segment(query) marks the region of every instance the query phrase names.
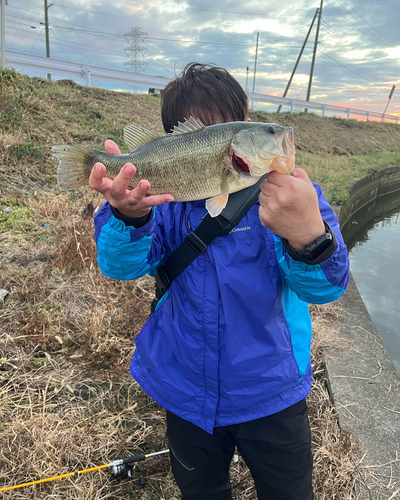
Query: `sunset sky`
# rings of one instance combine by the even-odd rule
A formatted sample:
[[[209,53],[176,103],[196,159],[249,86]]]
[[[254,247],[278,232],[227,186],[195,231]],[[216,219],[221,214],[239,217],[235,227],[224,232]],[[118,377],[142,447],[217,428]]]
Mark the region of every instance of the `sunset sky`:
[[[52,5],[49,10],[51,57],[122,70],[129,59],[124,51],[129,45],[124,35],[134,27],[140,27],[148,36],[140,45],[148,50],[141,58],[148,65],[143,73],[171,78],[188,62],[194,61],[215,63],[228,69],[245,88],[246,66],[250,67],[248,87],[252,91],[256,34],[260,31],[260,37],[255,92],[275,95],[282,95],[311,22],[320,0],[265,0],[261,2],[241,0],[218,2],[210,0],[164,1],[160,0],[150,1],[122,0],[114,2],[99,0],[48,0]],[[388,113],[400,115],[400,0],[325,0],[311,98],[315,101],[381,112],[385,109],[392,84],[398,85],[388,109]],[[8,0],[6,11],[6,50],[45,56],[43,0]],[[305,99],[310,69],[316,27],[316,23],[287,97]],[[103,86],[102,82],[92,80],[93,86]]]

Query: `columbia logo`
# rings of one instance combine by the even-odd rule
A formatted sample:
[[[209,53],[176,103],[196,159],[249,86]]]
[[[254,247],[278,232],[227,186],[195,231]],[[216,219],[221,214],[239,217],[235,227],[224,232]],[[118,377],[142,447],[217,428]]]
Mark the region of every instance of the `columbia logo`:
[[[246,231],[250,230],[252,228],[249,226],[245,226],[240,228],[238,227],[237,227],[231,230],[229,234],[237,232]]]

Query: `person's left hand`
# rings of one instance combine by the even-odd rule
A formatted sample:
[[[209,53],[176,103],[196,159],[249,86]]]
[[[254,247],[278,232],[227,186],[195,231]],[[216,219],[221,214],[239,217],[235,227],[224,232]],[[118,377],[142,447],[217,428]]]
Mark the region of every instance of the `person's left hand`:
[[[303,251],[307,245],[325,233],[325,227],[320,213],[317,193],[306,172],[298,167],[295,171],[293,176],[280,174],[274,171],[268,174],[268,178],[261,183],[261,192],[259,196],[259,216],[262,224],[270,229],[274,234],[288,240],[291,246],[298,251]]]

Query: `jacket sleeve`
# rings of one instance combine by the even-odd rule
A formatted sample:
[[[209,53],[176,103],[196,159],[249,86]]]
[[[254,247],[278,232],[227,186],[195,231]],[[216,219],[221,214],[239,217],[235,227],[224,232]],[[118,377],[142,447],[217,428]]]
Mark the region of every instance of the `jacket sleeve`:
[[[153,209],[153,216],[141,227],[136,229],[132,226],[128,226],[121,220],[114,216],[110,204],[106,202],[95,217],[95,238],[97,245],[97,259],[101,272],[111,278],[122,280],[131,280],[139,278],[147,274],[154,276],[158,267],[164,256],[163,233],[163,222],[162,211],[157,207]]]
[[[344,292],[348,286],[349,278],[349,261],[348,252],[341,233],[338,220],[335,214],[325,198],[319,185],[313,184],[318,194],[320,210],[323,220],[328,223],[336,238],[337,245],[335,250],[331,256],[321,263],[317,265],[311,265],[292,259],[286,252],[280,237],[275,236],[275,248],[277,255],[279,266],[284,279],[289,287],[302,301],[317,304],[322,304],[332,302],[338,299]]]

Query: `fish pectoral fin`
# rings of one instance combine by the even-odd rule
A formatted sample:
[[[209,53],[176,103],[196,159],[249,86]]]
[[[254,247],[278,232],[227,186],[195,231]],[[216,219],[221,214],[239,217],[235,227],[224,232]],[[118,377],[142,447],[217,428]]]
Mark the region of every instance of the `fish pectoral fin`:
[[[219,215],[223,210],[226,206],[229,198],[229,194],[224,194],[226,195],[218,195],[213,197],[206,200],[206,208],[211,217],[215,217]]]
[[[184,134],[191,132],[195,132],[196,131],[201,130],[206,127],[205,126],[200,120],[196,119],[191,116],[190,118],[183,123],[182,123],[178,121],[178,126],[174,126],[174,129],[171,135],[175,135]]]
[[[139,126],[131,125],[127,125],[123,130],[124,141],[129,148],[133,150],[139,146],[160,137],[160,135],[154,132]]]

